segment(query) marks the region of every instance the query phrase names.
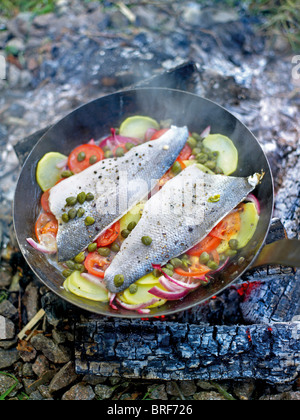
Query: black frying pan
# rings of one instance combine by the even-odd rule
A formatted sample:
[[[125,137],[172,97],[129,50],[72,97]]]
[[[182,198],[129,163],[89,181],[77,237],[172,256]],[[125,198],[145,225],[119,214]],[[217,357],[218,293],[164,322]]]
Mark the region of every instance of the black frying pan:
[[[27,244],[26,238],[34,236],[34,226],[39,213],[41,192],[35,177],[37,163],[46,152],[56,151],[68,155],[75,147],[93,138],[98,139],[110,132],[110,127],[118,127],[125,118],[134,115],[148,115],[158,120],[171,119],[176,126],[187,125],[192,132],[202,132],[209,124],[212,128],[212,133],[220,133],[231,138],[239,151],[239,167],[234,175],[244,177],[263,170],[266,174],[255,192],[261,206],[261,215],[256,233],[246,248],[206,287],[201,287],[181,301],[168,302],[160,308],[153,309],[150,316],[168,315],[180,311],[186,310],[202,302],[219,293],[234,282],[249,268],[255,265],[271,262],[299,266],[300,241],[281,241],[270,247],[263,246],[271,221],[274,201],[273,182],[270,168],[266,157],[259,143],[250,131],[230,113],[220,106],[208,100],[192,94],[176,90],[157,88],[147,88],[120,92],[98,99],[79,108],[67,116],[49,130],[36,145],[27,159],[20,174],[15,194],[14,207],[14,222],[17,239],[21,250],[28,264],[42,282],[50,289],[64,299],[81,308],[94,313],[110,316],[133,318],[142,317],[136,312],[130,312],[120,308],[118,312],[111,309],[108,304],[93,302],[68,293],[62,288],[63,280],[61,273],[51,265],[43,254],[37,252]],[[240,256],[245,257],[242,264]]]

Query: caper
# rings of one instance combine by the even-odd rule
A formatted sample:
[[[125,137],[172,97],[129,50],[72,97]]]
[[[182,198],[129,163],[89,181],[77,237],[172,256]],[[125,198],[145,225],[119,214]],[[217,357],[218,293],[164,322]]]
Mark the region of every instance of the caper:
[[[131,284],[129,288],[129,293],[132,294],[136,294],[138,290],[138,286],[135,284]]]
[[[75,265],[75,270],[80,272],[81,273],[85,270],[85,266],[83,264],[79,264],[79,263]]]
[[[215,161],[211,160],[210,160],[206,162],[205,165],[205,166],[211,170],[214,170],[216,167],[217,166]]]
[[[156,278],[162,277],[160,276],[162,275],[160,270],[156,269],[154,269],[153,274]]]
[[[111,250],[116,253],[120,251],[120,247],[117,243],[113,243],[111,246]]]
[[[70,260],[66,262],[67,267],[71,270],[74,270],[75,269],[75,265],[76,265],[74,261]]]
[[[62,216],[62,218],[63,222],[68,223],[69,219],[69,217],[67,213],[64,213]]]
[[[64,178],[68,178],[72,176],[73,174],[74,173],[69,170],[65,170],[67,171],[63,171],[61,174],[61,177]]]
[[[197,154],[196,158],[198,163],[205,164],[207,162],[208,158],[207,154],[203,153],[198,153],[200,154]]]
[[[164,267],[171,271],[174,271],[174,266],[170,263],[166,264],[166,267]]]
[[[92,155],[89,160],[90,165],[91,165],[95,164],[98,160],[97,156],[96,155]]]
[[[113,156],[113,154],[111,150],[107,150],[106,152],[105,150],[104,156],[106,159],[114,157]]]
[[[77,214],[77,210],[74,208],[73,208],[69,210],[68,215],[69,219],[73,220],[73,218],[74,220]]]
[[[84,213],[85,215],[85,210],[81,207],[80,207],[77,212],[77,217],[79,218],[83,217]]]
[[[119,147],[117,148],[115,153],[116,157],[121,157],[125,155],[124,149],[121,147]]]
[[[123,238],[127,238],[129,236],[130,232],[128,229],[124,229],[123,231],[122,229],[121,235]]]
[[[150,246],[152,243],[152,239],[148,236],[143,236],[141,239],[142,243],[146,246]]]
[[[124,281],[124,276],[122,275],[116,275],[114,278],[114,285],[117,287],[121,287],[123,285]]]
[[[70,206],[75,206],[77,202],[77,197],[68,197],[66,200],[67,205]]]
[[[178,174],[182,171],[181,164],[177,161],[176,160],[173,166],[172,165],[172,170],[173,174],[177,175]]]
[[[89,201],[93,201],[95,197],[94,196],[92,193],[87,193],[86,197],[86,201],[91,202]]]
[[[102,150],[105,152],[111,151],[110,147],[109,146],[105,146],[101,148],[103,149]]]
[[[232,240],[229,240],[228,244],[231,249],[233,250],[237,250],[239,245],[238,240],[234,239],[230,239]]]
[[[72,275],[73,271],[69,269],[67,269],[63,271],[62,274],[65,278],[67,278]]]
[[[192,136],[197,142],[198,142],[202,140],[202,138],[198,133],[194,132],[193,131]]]
[[[169,276],[173,276],[174,272],[175,271],[170,270],[167,268],[163,268],[163,272]]]
[[[203,151],[198,147],[197,147],[193,149],[192,152],[193,155],[196,156]]]
[[[183,262],[178,258],[174,258],[170,261],[172,265],[175,268],[181,267],[183,264]]]
[[[200,257],[199,260],[200,263],[205,265],[206,264],[207,264],[210,259],[210,257],[208,253],[207,252],[203,252]]]
[[[237,254],[237,250],[228,249],[225,254],[226,254],[227,257],[233,257]]]
[[[214,261],[209,261],[207,264],[207,265],[211,270],[215,270],[217,269],[219,265]]]
[[[95,219],[93,217],[89,216],[87,217],[86,217],[85,221],[85,225],[88,226],[94,225],[95,221]]]
[[[91,243],[88,247],[88,252],[95,252],[97,249],[97,244],[95,243]]]
[[[128,151],[135,147],[136,146],[132,143],[128,142],[125,144],[125,146]]]
[[[134,222],[130,222],[127,227],[128,230],[131,231],[137,226],[137,223],[133,221]]]
[[[77,199],[80,204],[83,204],[85,202],[86,198],[86,193],[84,192],[82,192],[77,195]]]
[[[190,136],[187,142],[188,145],[193,149],[197,147],[197,140],[195,138],[191,137]]]
[[[106,248],[102,247],[104,248],[99,248],[98,251],[99,254],[104,257],[108,257],[110,254],[110,249],[108,248]]]
[[[74,259],[75,263],[76,263],[80,264],[84,262],[85,258],[85,253],[83,252],[79,253]]]
[[[84,152],[80,152],[77,157],[77,161],[80,162],[84,161],[86,158],[86,154]]]

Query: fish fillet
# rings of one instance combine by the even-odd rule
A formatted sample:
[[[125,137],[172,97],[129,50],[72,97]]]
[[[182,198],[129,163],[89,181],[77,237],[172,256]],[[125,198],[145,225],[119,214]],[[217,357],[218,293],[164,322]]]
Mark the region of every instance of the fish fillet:
[[[65,180],[51,189],[49,200],[50,209],[57,219],[59,223],[57,238],[58,256],[58,261],[66,261],[72,259],[82,251],[102,233],[141,200],[145,198],[154,186],[155,182],[161,178],[173,164],[185,145],[189,135],[187,127],[179,128],[174,126],[157,140],[145,143],[132,149],[123,157],[102,160],[84,171]],[[92,193],[95,197],[92,202],[86,202],[82,205],[76,203],[75,209],[82,207],[86,212],[82,218],[77,217],[65,224],[62,220],[62,215],[70,210],[66,205],[66,198],[75,197],[81,192]],[[85,219],[88,215],[96,220],[92,226],[85,226]]]
[[[123,243],[120,251],[116,256],[107,270],[104,279],[109,290],[114,294],[124,290],[141,277],[153,270],[152,264],[166,264],[170,259],[180,256],[204,239],[215,226],[242,201],[246,198],[259,182],[260,176],[256,174],[248,178],[241,178],[207,174],[201,171],[196,165],[192,165],[171,180],[156,194],[146,203],[142,216],[137,226]],[[114,278],[118,275],[123,275],[125,280],[121,287],[115,287]],[[144,245],[140,239],[145,236],[149,236],[153,243],[149,246]]]

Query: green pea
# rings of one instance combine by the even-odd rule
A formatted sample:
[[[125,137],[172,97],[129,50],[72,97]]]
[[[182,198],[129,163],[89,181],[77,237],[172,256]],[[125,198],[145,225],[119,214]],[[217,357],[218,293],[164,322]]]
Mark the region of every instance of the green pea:
[[[77,197],[68,197],[66,200],[67,205],[70,206],[75,206],[77,202]]]
[[[65,170],[67,171],[63,171],[61,174],[61,177],[64,178],[68,178],[72,176],[73,174],[74,173],[69,170]]]
[[[85,258],[85,253],[83,252],[79,253],[74,259],[75,263],[76,263],[80,264],[84,262]]]
[[[67,267],[71,270],[75,270],[75,265],[76,265],[74,261],[70,260],[66,262]]]
[[[96,155],[92,155],[89,160],[90,165],[91,165],[95,164],[98,160],[97,156]]]
[[[63,271],[62,274],[65,278],[67,278],[71,276],[73,272],[72,270],[68,269],[67,269]]]
[[[180,163],[177,160],[172,167],[172,171],[175,175],[179,174],[182,170]]]
[[[228,243],[230,248],[233,250],[237,250],[239,245],[238,240],[234,239],[231,239]]]
[[[106,159],[114,157],[113,156],[113,154],[111,150],[107,150],[106,152],[105,150],[104,156]]]
[[[99,254],[104,257],[108,257],[109,256],[111,251],[110,250],[109,248],[99,248],[98,251]]]
[[[197,147],[197,140],[195,138],[191,137],[190,136],[187,142],[188,145],[193,149]]]
[[[88,252],[95,252],[97,249],[97,244],[95,243],[91,243],[88,247]]]
[[[95,219],[93,217],[89,216],[87,217],[86,217],[85,221],[85,225],[88,226],[94,225],[95,223]]]
[[[209,262],[210,258],[209,254],[207,252],[203,252],[200,257],[199,260],[200,263],[205,265],[206,264]]]
[[[130,234],[130,231],[128,229],[124,229],[123,231],[122,229],[121,235],[123,238],[127,238]]]
[[[125,155],[124,149],[121,147],[119,147],[117,148],[115,153],[116,157],[121,157]]]
[[[135,284],[131,284],[129,288],[129,293],[132,294],[136,294],[138,290],[138,286]]]
[[[150,246],[152,243],[152,239],[148,236],[143,236],[141,239],[142,243],[146,246]]]
[[[73,220],[73,218],[74,220],[77,214],[77,210],[74,208],[73,208],[69,210],[68,215],[69,219]]]
[[[125,144],[125,146],[128,151],[135,147],[136,146],[132,143],[129,142]]]
[[[114,283],[116,287],[121,287],[123,285],[124,281],[124,276],[122,275],[116,275],[114,278]]]
[[[129,223],[127,227],[128,230],[131,231],[137,226],[137,223],[133,221],[134,222]]]
[[[62,216],[62,218],[63,222],[68,223],[69,221],[69,217],[67,213],[64,213]]]
[[[117,243],[113,243],[111,246],[111,250],[116,253],[120,251],[120,247]]]
[[[84,213],[85,215],[85,210],[81,207],[80,207],[77,212],[77,217],[79,218],[83,217]]]
[[[77,201],[81,204],[83,204],[85,202],[86,198],[86,193],[84,192],[82,192],[78,194],[77,197]]]
[[[87,193],[86,197],[86,201],[91,202],[89,201],[93,201],[95,197],[94,196],[92,193]]]
[[[86,154],[84,152],[80,152],[77,157],[77,161],[80,162],[84,161],[86,158]]]

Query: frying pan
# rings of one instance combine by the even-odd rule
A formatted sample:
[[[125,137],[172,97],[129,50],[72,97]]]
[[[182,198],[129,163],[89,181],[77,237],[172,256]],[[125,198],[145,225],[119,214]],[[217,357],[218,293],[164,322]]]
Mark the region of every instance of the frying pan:
[[[34,226],[40,211],[41,191],[36,181],[36,167],[39,160],[48,152],[55,151],[68,155],[77,146],[93,138],[98,139],[109,133],[111,127],[118,127],[125,118],[135,115],[146,115],[159,120],[171,119],[176,126],[188,125],[190,132],[202,132],[209,124],[212,128],[212,133],[220,133],[232,139],[239,151],[239,164],[235,176],[245,177],[261,171],[265,171],[265,176],[255,192],[261,206],[261,213],[258,227],[251,241],[225,269],[216,275],[209,285],[201,287],[181,300],[168,302],[162,307],[153,309],[149,317],[171,314],[188,309],[205,301],[219,293],[236,281],[245,271],[252,267],[268,263],[280,263],[284,265],[299,266],[300,241],[285,240],[263,247],[271,223],[274,201],[273,179],[268,161],[261,147],[255,137],[240,121],[224,108],[211,101],[190,93],[176,90],[160,88],[142,88],[114,93],[91,102],[72,112],[54,126],[41,138],[28,157],[23,167],[16,187],[13,212],[15,230],[20,249],[29,265],[38,278],[51,290],[62,298],[80,308],[99,315],[130,318],[141,318],[140,314],[122,309],[115,311],[107,304],[90,301],[76,296],[62,289],[63,279],[60,271],[51,264],[44,255],[36,251],[27,244],[26,238],[34,236]]]

